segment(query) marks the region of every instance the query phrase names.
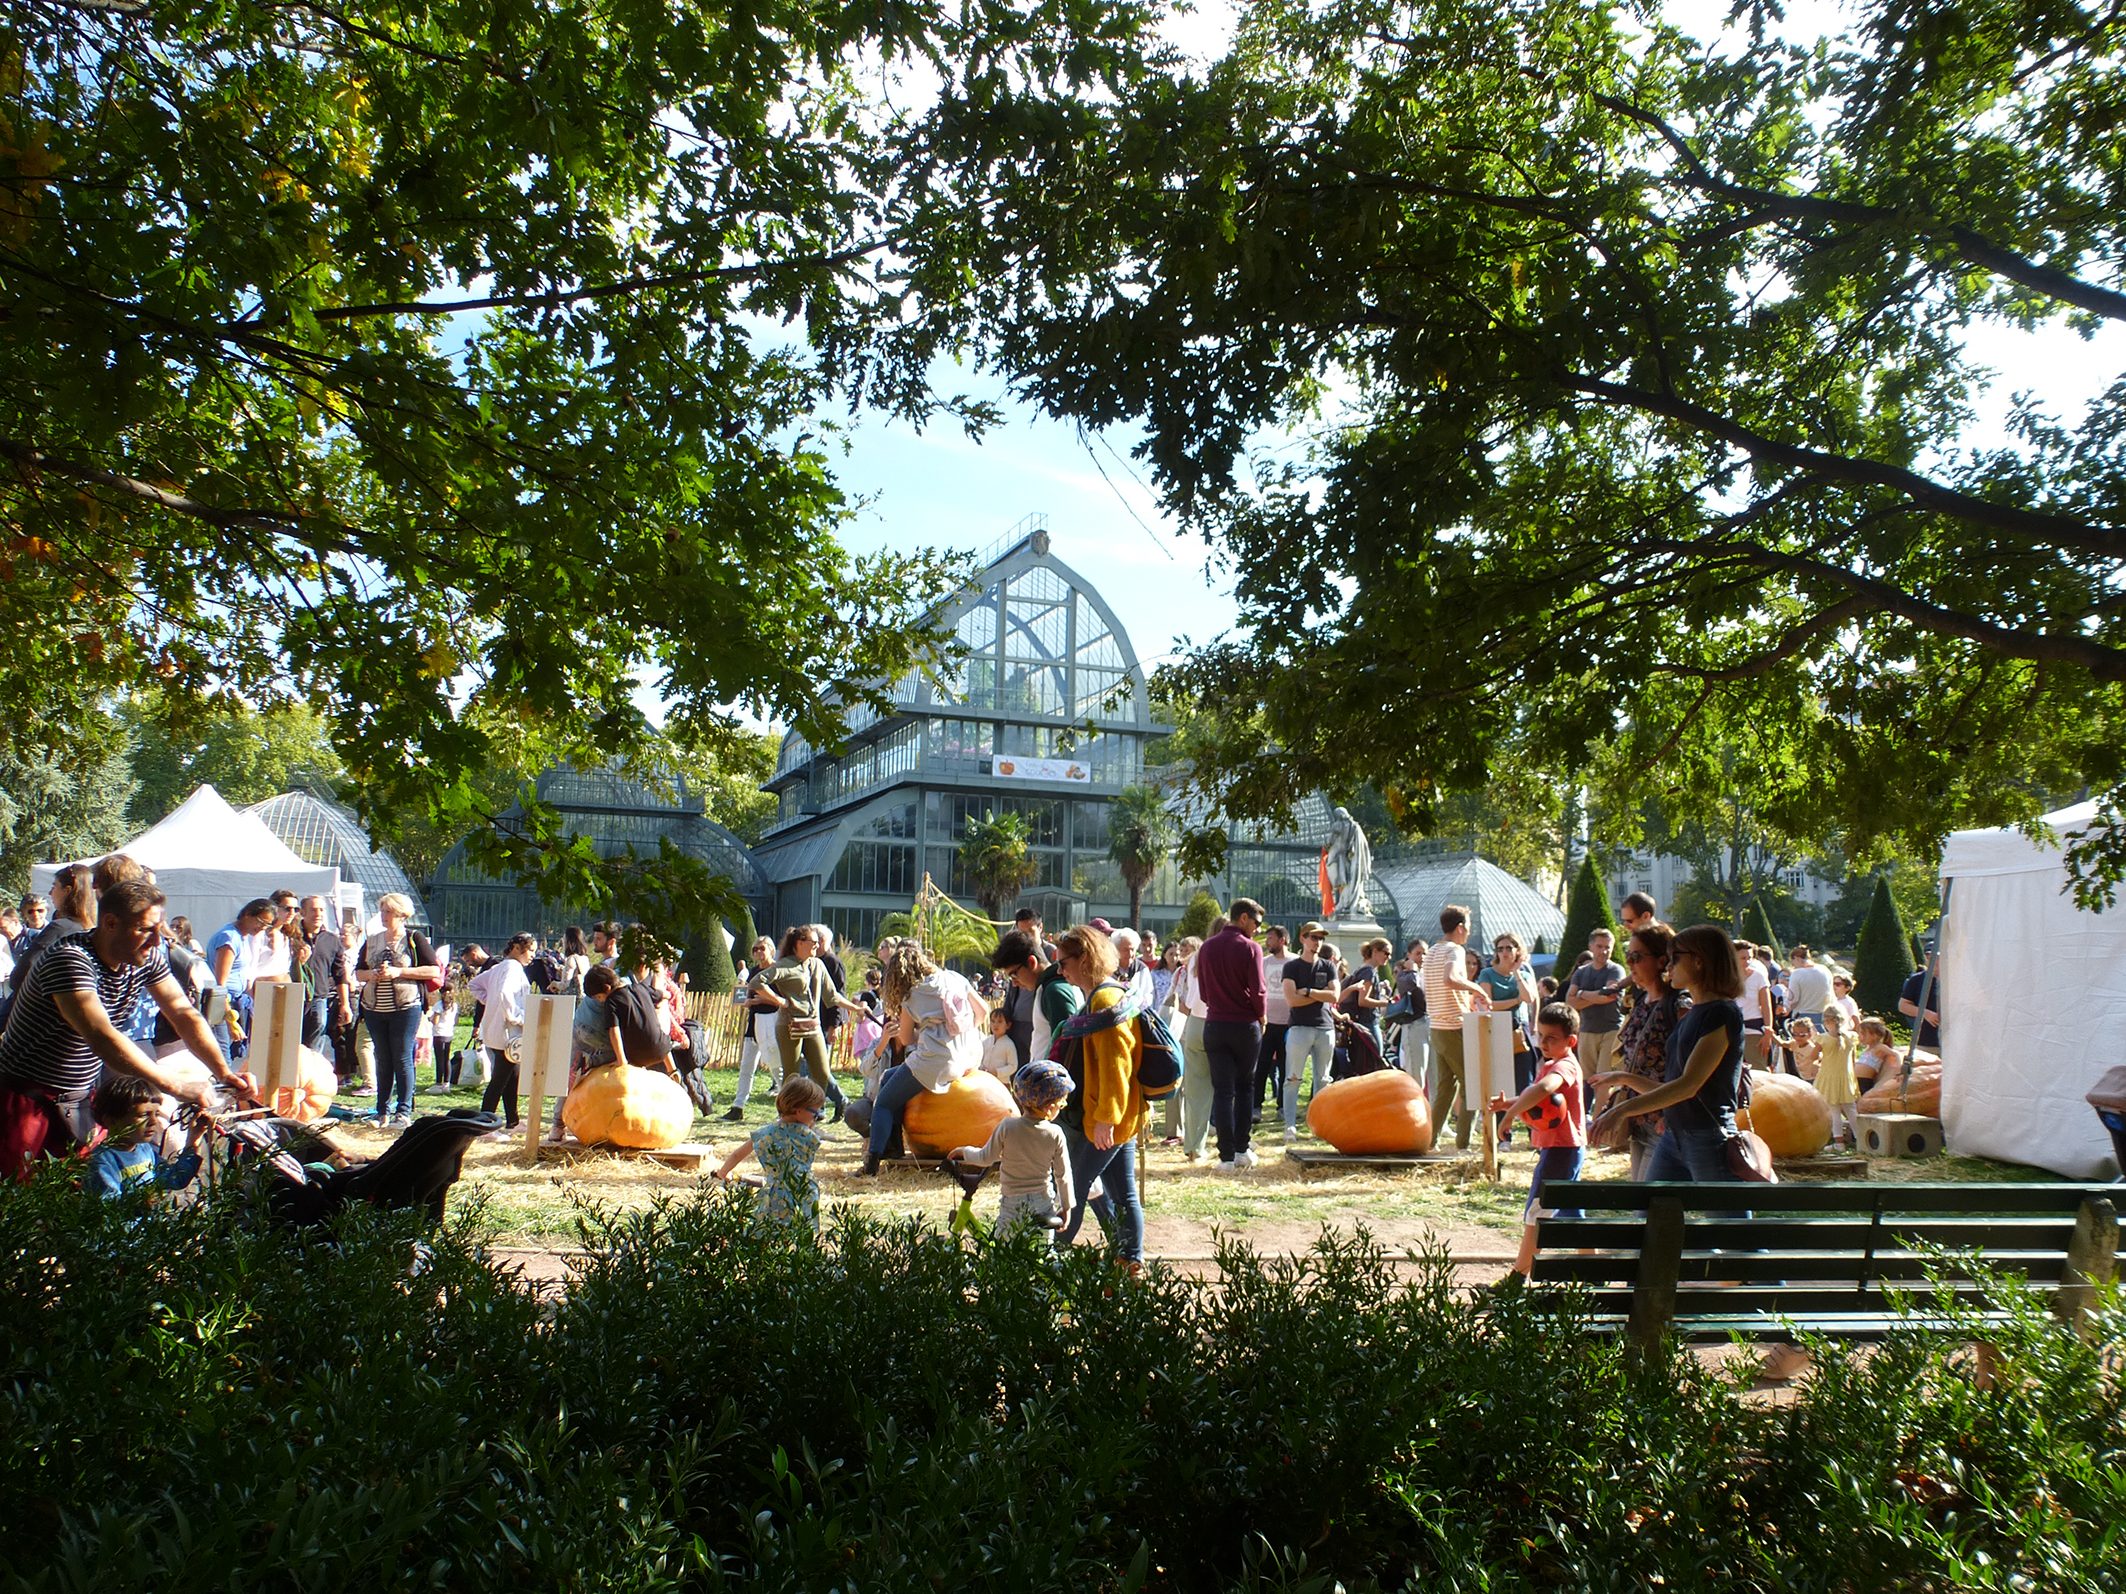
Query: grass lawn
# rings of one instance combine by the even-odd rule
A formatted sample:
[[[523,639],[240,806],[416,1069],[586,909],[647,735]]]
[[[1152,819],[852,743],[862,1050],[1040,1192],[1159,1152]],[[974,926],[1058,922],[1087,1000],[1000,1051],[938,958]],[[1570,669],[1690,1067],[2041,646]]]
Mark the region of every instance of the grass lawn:
[[[1216,1231],[1239,1234],[1262,1251],[1303,1251],[1325,1223],[1346,1229],[1361,1221],[1391,1246],[1414,1246],[1436,1237],[1458,1254],[1512,1250],[1535,1157],[1522,1143],[1503,1154],[1499,1183],[1484,1181],[1472,1164],[1410,1173],[1356,1173],[1305,1177],[1284,1158],[1280,1126],[1266,1122],[1255,1143],[1261,1165],[1245,1175],[1227,1175],[1187,1162],[1180,1149],[1153,1142],[1143,1183],[1150,1253],[1173,1256],[1207,1255]],[[691,1192],[697,1177],[641,1158],[595,1153],[530,1163],[520,1133],[511,1143],[477,1143],[470,1150],[453,1201],[477,1194],[500,1243],[538,1248],[574,1244],[580,1202],[623,1211]],[[850,1201],[871,1212],[944,1222],[955,1204],[958,1190],[941,1174],[891,1169],[878,1181],[852,1180],[864,1148],[845,1126],[832,1126],[816,1166],[827,1202]],[[1974,1158],[1946,1157],[1931,1160],[1877,1159],[1868,1176],[1879,1181],[1976,1182],[2051,1179],[2045,1171]],[[736,1090],[736,1070],[711,1070],[707,1077],[718,1106],[713,1117],[697,1118],[689,1140],[728,1152],[743,1134],[772,1121],[772,1097],[759,1078],[742,1126],[720,1119]],[[356,1156],[375,1155],[395,1133],[350,1124],[335,1130],[337,1140]],[[424,1112],[479,1105],[479,1087],[421,1095]],[[1628,1170],[1624,1156],[1597,1154],[1589,1160],[1589,1179],[1622,1179]],[[999,1195],[992,1179],[977,1197],[977,1213],[993,1217]],[[1328,1149],[1306,1132],[1302,1112],[1298,1148]],[[858,1082],[842,1079],[853,1098]],[[341,1096],[343,1106],[367,1100]]]

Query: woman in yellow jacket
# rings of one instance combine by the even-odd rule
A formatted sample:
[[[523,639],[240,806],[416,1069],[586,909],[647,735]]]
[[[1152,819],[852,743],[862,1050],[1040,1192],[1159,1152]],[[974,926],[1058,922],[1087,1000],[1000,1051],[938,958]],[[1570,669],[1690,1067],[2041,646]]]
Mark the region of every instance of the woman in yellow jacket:
[[[1070,1244],[1083,1223],[1089,1191],[1097,1181],[1114,1206],[1116,1260],[1132,1274],[1142,1270],[1144,1222],[1135,1182],[1135,1141],[1147,1110],[1138,1076],[1138,1033],[1133,1020],[1088,1032],[1076,1039],[1075,1089],[1057,1120],[1069,1148],[1075,1203],[1060,1243]],[[1058,967],[1083,996],[1085,1015],[1099,1014],[1130,997],[1127,988],[1112,978],[1119,962],[1112,938],[1095,928],[1078,924],[1058,937]],[[1073,1021],[1064,1026],[1050,1056],[1059,1060],[1072,1046]]]

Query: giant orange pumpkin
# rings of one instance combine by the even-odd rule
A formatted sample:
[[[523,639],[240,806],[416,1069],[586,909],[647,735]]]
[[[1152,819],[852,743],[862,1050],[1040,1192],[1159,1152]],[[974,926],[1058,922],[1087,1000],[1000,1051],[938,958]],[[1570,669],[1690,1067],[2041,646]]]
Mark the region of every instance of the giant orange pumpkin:
[[[323,1117],[331,1106],[337,1091],[337,1076],[330,1062],[317,1052],[306,1047],[299,1050],[298,1085],[291,1089],[282,1089],[274,1094],[271,1104],[273,1111],[279,1116],[307,1122]]]
[[[1737,1114],[1738,1126],[1754,1131],[1777,1157],[1809,1157],[1821,1152],[1830,1140],[1831,1109],[1814,1086],[1792,1075],[1749,1070],[1750,1106]]]
[[[1314,1095],[1306,1117],[1310,1131],[1347,1155],[1421,1154],[1431,1148],[1434,1132],[1428,1104],[1418,1081],[1396,1068],[1334,1082]]]
[[[998,1124],[1018,1111],[1009,1090],[995,1075],[979,1070],[955,1079],[945,1092],[920,1091],[908,1104],[903,1115],[903,1131],[909,1150],[917,1156],[941,1157],[961,1146],[986,1144]]]
[[[684,1142],[694,1123],[694,1106],[684,1087],[664,1073],[621,1063],[592,1070],[584,1075],[564,1099],[562,1115],[565,1128],[584,1144],[655,1150],[667,1149]]]
[[[1938,1061],[1916,1061],[1909,1081],[1901,1085],[1897,1066],[1886,1068],[1874,1084],[1859,1100],[1856,1111],[1868,1114],[1909,1114],[1938,1118],[1940,1110],[1942,1064]]]

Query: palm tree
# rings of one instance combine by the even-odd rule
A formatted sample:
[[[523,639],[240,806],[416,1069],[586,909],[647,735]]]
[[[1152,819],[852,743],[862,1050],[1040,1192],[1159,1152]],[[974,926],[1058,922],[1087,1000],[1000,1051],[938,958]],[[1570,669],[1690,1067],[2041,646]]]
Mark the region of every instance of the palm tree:
[[[1174,846],[1177,828],[1161,794],[1156,788],[1135,784],[1121,791],[1110,807],[1108,857],[1117,864],[1129,892],[1129,924],[1141,929],[1141,904],[1145,887],[1150,883]]]
[[[980,821],[968,821],[961,844],[961,860],[971,889],[987,918],[1001,920],[1003,912],[1039,874],[1039,863],[1031,851],[1029,822],[1022,814],[987,812]]]
[[[879,923],[879,936],[910,936],[919,941],[935,962],[969,961],[985,966],[999,939],[994,925],[939,892],[926,876],[925,889],[910,912],[885,914]]]

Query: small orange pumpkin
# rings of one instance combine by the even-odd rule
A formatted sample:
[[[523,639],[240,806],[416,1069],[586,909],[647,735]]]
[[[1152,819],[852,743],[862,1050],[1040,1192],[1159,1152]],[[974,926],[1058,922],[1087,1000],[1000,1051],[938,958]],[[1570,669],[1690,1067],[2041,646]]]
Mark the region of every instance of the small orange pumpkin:
[[[1435,1131],[1420,1083],[1398,1068],[1333,1082],[1313,1097],[1307,1114],[1308,1129],[1343,1153],[1353,1155],[1421,1154],[1431,1148]]]
[[[1000,1122],[1018,1112],[1009,1090],[995,1075],[979,1070],[956,1079],[944,1092],[921,1091],[906,1105],[902,1125],[908,1149],[917,1156],[941,1157],[960,1146],[985,1144]]]
[[[337,1076],[330,1062],[319,1053],[306,1047],[299,1050],[298,1086],[274,1093],[271,1105],[275,1115],[308,1123],[323,1117],[332,1105],[338,1086]]]
[[[1940,1062],[1916,1060],[1909,1082],[1901,1082],[1899,1067],[1885,1068],[1870,1089],[1859,1100],[1856,1111],[1869,1114],[1910,1114],[1936,1118],[1940,1116],[1942,1066]]]
[[[1738,1127],[1754,1131],[1776,1157],[1808,1157],[1821,1152],[1830,1140],[1831,1110],[1814,1086],[1792,1075],[1749,1070],[1750,1106],[1737,1114]]]
[[[664,1150],[684,1142],[694,1123],[694,1106],[684,1087],[664,1073],[621,1063],[590,1070],[572,1088],[562,1104],[563,1125],[585,1145],[610,1145],[633,1149]]]

